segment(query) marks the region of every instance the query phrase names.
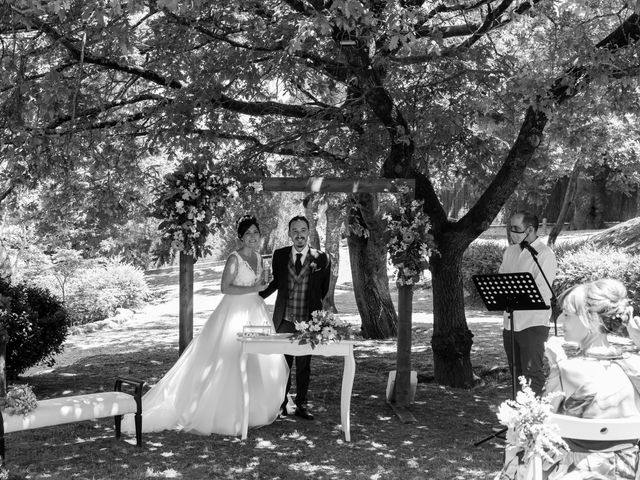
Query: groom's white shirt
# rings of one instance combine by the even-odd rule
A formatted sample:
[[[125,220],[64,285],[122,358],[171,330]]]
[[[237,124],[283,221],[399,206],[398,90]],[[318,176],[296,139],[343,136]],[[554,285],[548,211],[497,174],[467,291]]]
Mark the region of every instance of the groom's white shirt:
[[[308,244],[301,250],[303,251],[297,251],[295,247],[293,245],[291,248],[291,257],[295,263],[295,260],[296,254],[301,253],[302,255],[301,259],[301,263],[304,265],[305,260],[310,248]]]

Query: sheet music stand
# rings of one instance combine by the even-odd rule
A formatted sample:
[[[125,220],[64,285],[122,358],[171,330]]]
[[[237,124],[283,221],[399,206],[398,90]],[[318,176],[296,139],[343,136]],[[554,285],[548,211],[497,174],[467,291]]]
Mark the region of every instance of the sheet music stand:
[[[530,272],[476,275],[472,277],[479,294],[489,311],[505,311],[509,314],[510,336],[512,391],[512,399],[515,399],[517,388],[514,334],[514,325],[513,312],[517,310],[541,310],[550,308],[545,302]],[[507,428],[505,428],[473,444],[477,446],[506,432]]]

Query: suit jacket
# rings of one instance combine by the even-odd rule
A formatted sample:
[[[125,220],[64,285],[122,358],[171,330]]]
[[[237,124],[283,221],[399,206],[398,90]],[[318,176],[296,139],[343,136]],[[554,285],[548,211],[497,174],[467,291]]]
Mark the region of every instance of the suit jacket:
[[[284,318],[288,296],[288,277],[289,273],[288,266],[291,256],[292,246],[275,249],[272,260],[273,279],[265,289],[259,293],[262,298],[266,298],[277,290],[277,295],[273,317],[274,325],[277,331]],[[328,294],[331,275],[331,267],[329,257],[323,252],[310,247],[308,255],[310,272],[308,296],[309,308],[309,318],[314,310],[322,310],[324,297]]]

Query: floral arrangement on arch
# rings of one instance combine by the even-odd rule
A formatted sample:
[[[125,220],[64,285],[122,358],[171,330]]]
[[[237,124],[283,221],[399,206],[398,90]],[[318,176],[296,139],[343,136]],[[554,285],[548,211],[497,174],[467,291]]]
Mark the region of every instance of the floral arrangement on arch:
[[[424,270],[429,267],[429,257],[437,251],[434,237],[429,232],[431,225],[428,217],[422,210],[423,201],[415,200],[409,202],[402,202],[399,211],[382,215],[387,222],[387,227],[385,238],[391,263],[397,268],[397,284],[402,285],[412,285],[418,282]]]
[[[547,422],[552,410],[551,400],[558,396],[563,396],[562,392],[557,392],[541,397],[537,397],[530,387],[524,376],[519,378],[522,389],[517,394],[515,400],[506,400],[500,406],[497,415],[501,423],[508,427],[507,438],[507,443],[511,446],[521,449],[522,455],[519,461],[523,464],[527,464],[532,457],[537,456],[551,463],[555,462],[568,448],[566,442],[561,438],[558,426]]]
[[[332,312],[324,310],[314,310],[309,321],[295,322],[296,331],[291,338],[292,341],[296,341],[301,345],[310,344],[312,349],[319,345],[330,343],[353,338],[353,332],[350,324],[336,316]]]
[[[12,415],[21,415],[25,416],[36,408],[37,408],[37,400],[32,388],[27,384],[22,385],[16,385],[9,387],[5,398],[0,400],[0,406],[5,414]]]
[[[153,215],[162,220],[158,228],[162,233],[161,244],[156,253],[160,262],[166,262],[176,252],[181,252],[192,256],[196,259],[211,253],[211,248],[206,243],[209,235],[219,229],[228,202],[237,198],[241,187],[240,182],[215,170],[212,161],[199,162],[184,162],[172,173],[166,175],[163,186],[154,205]],[[259,182],[247,184],[258,193],[263,185]]]

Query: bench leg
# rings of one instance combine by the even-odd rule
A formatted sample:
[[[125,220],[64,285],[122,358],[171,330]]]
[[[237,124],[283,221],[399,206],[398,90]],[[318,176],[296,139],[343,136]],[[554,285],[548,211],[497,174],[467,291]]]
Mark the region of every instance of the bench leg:
[[[142,416],[140,413],[136,413],[135,416],[136,441],[137,446],[140,447],[142,446]]]
[[[116,415],[115,417],[114,415],[115,433],[116,439],[119,439],[121,435],[121,427],[122,415]]]

